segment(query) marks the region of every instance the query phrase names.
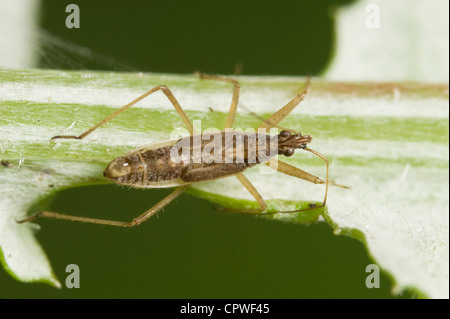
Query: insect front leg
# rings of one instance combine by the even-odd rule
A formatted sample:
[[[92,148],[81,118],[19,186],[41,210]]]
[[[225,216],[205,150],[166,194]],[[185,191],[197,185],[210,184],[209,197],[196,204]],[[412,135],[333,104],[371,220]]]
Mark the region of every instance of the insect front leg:
[[[277,127],[277,124],[285,118],[305,97],[309,91],[310,82],[310,78],[308,78],[303,91],[295,97],[283,107],[279,110],[273,114],[258,127],[258,129],[261,128],[269,129],[273,127]]]
[[[329,163],[327,159],[322,155],[308,148],[304,150],[312,152],[318,156],[326,162],[326,181],[318,177],[289,164],[282,161],[277,160],[273,158],[265,164],[267,165],[275,170],[288,175],[299,178],[312,183],[317,184],[323,184],[326,186],[324,199],[322,206],[325,206],[327,198],[328,190],[328,186],[331,185],[337,186],[343,188],[350,188],[343,185],[337,184],[332,181],[329,181],[328,176],[329,178]]]

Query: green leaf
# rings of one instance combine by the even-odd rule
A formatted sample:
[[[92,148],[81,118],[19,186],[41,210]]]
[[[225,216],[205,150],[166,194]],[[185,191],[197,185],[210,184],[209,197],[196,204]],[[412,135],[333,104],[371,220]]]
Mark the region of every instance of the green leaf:
[[[289,222],[310,222],[321,220],[331,225],[337,233],[351,236],[363,241],[377,264],[392,275],[400,289],[412,287],[431,297],[448,297],[448,85],[425,85],[409,83],[336,83],[313,79],[310,94],[280,125],[314,136],[310,147],[325,155],[331,162],[331,179],[352,189],[330,188],[327,208],[292,214],[271,214],[268,218]],[[183,123],[163,93],[157,92],[98,129],[83,140],[61,140],[49,142],[52,136],[60,134],[80,134],[120,107],[156,85],[167,84],[192,120],[201,120],[201,128],[223,128],[231,97],[232,88],[229,84],[200,80],[194,76],[150,74],[123,74],[98,72],[18,71],[2,70],[0,74],[0,218],[0,243],[3,264],[14,277],[23,281],[43,281],[59,285],[44,252],[33,236],[36,224],[17,224],[14,220],[23,218],[36,211],[28,211],[35,203],[65,188],[88,184],[106,183],[101,173],[109,161],[139,146],[169,139],[174,129],[183,128]],[[305,78],[241,77],[240,107],[234,127],[244,129],[257,126],[260,121],[245,110],[250,110],[265,118],[285,104],[303,88]],[[269,203],[269,211],[298,209],[323,200],[324,188],[268,169],[261,172],[258,166],[244,173]],[[233,177],[216,181],[194,184],[190,192],[220,205],[238,208],[256,207],[254,200]],[[321,177],[325,175],[325,163],[306,152],[299,151],[286,161]]]

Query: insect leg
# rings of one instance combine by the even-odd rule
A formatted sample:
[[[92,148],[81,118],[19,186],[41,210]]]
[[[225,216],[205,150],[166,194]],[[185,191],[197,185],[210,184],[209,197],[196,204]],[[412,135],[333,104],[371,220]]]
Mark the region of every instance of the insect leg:
[[[159,86],[155,87],[145,93],[113,113],[95,125],[85,132],[78,136],[68,135],[62,135],[54,136],[51,140],[59,138],[62,139],[82,139],[99,127],[109,121],[113,118],[126,110],[138,102],[142,100],[151,94],[161,89],[167,97],[175,108],[178,113],[185,124],[192,136],[193,132],[193,127],[191,122],[186,114],[175,97],[171,91],[168,87],[164,85]]]
[[[276,126],[279,122],[285,118],[306,96],[309,90],[310,81],[309,77],[305,85],[305,89],[282,108],[273,114],[258,127],[258,129],[261,128],[269,129]]]
[[[234,84],[233,93],[231,104],[226,121],[225,128],[232,128],[234,121],[236,113],[239,97],[240,89],[240,85],[238,81],[230,78],[204,74],[202,73],[198,73],[198,74],[201,79],[205,79],[214,80],[232,83]]]
[[[267,205],[262,197],[256,189],[246,177],[241,173],[235,175],[245,188],[251,193],[258,203],[260,207],[259,209],[244,209],[240,210],[228,208],[223,208],[219,210],[223,211],[226,211],[240,213],[255,214],[259,214],[265,210],[267,206]]]
[[[304,149],[309,151],[316,155],[326,162],[327,167],[326,168],[326,172],[327,176],[325,181],[318,177],[291,165],[273,158],[269,162],[265,163],[270,167],[282,173],[305,180],[312,183],[317,184],[325,184],[326,186],[325,195],[323,203],[323,206],[325,206],[327,198],[328,189],[328,185],[332,185],[337,186],[343,188],[350,188],[343,185],[337,184],[332,181],[329,181],[328,177],[329,173],[329,162],[324,156],[317,152],[308,148]]]
[[[300,169],[296,167],[279,160],[272,158],[271,160],[266,163],[265,164],[273,169],[288,175],[302,179],[311,182],[315,184],[325,184],[325,181],[320,178]]]
[[[326,161],[327,169],[327,177],[325,181],[318,177],[304,171],[294,166],[290,165],[286,163],[272,158],[266,165],[276,170],[285,174],[305,180],[315,184],[325,184],[326,186],[325,194],[323,204],[324,207],[327,199],[328,187],[328,180],[329,164],[327,159],[324,157],[322,158]]]
[[[59,219],[82,222],[88,223],[108,225],[113,226],[130,227],[138,225],[149,218],[176,198],[190,186],[186,185],[178,188],[162,200],[147,211],[136,218],[135,218],[130,222],[115,221],[109,220],[90,218],[68,215],[61,214],[57,213],[44,211],[31,216],[23,220],[17,221],[19,223],[23,223],[32,221],[40,217],[49,218]]]

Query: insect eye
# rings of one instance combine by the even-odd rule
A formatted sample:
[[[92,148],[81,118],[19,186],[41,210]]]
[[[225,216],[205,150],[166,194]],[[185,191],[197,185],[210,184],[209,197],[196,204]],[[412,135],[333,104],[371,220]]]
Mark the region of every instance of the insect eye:
[[[284,156],[288,157],[292,156],[295,152],[296,151],[292,148],[290,148],[286,150],[283,154]]]
[[[281,136],[279,137],[290,137],[291,135],[292,134],[288,131],[282,130],[284,131],[281,131],[279,135]]]

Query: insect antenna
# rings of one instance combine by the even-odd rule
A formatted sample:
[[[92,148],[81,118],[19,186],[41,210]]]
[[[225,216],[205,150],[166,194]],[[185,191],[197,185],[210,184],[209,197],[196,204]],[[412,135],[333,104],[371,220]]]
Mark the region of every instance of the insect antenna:
[[[325,206],[326,204],[328,192],[329,184],[329,162],[327,158],[318,152],[312,149],[308,148],[304,148],[304,150],[310,152],[320,158],[326,162],[326,172],[325,193],[324,200],[322,206]]]

